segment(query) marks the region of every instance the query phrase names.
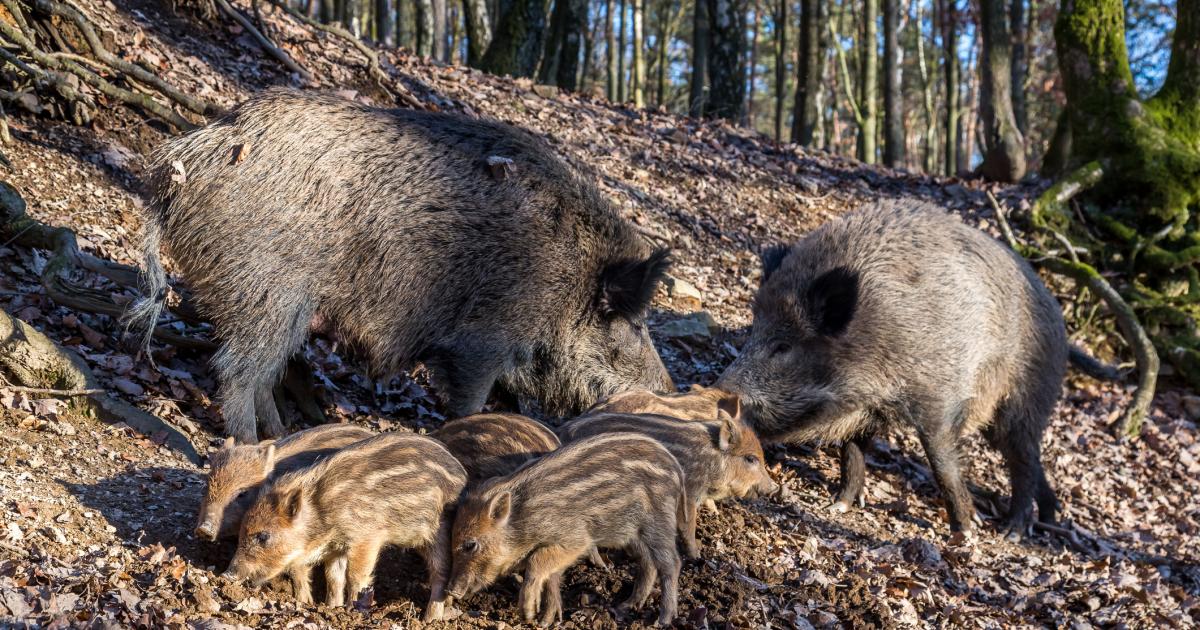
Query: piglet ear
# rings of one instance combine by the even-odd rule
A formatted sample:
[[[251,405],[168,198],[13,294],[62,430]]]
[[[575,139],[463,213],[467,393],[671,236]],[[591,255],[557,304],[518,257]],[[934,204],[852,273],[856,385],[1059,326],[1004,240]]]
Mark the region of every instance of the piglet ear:
[[[719,412],[718,422],[720,423],[717,440],[717,447],[722,452],[727,452],[738,445],[740,438],[740,431],[735,420],[730,416],[723,412]]]
[[[736,422],[740,422],[742,413],[741,408],[740,397],[735,393],[723,392],[723,394],[717,402],[718,419],[723,419],[727,417]]]
[[[301,488],[295,488],[288,493],[284,498],[283,504],[285,516],[290,520],[295,520],[298,516],[303,507],[304,500],[303,493]]]
[[[834,338],[844,333],[856,311],[859,294],[860,277],[858,272],[845,267],[836,267],[820,275],[811,282],[806,292],[805,298],[810,319],[818,334]]]
[[[641,260],[628,260],[611,264],[602,271],[600,279],[598,306],[601,312],[607,317],[621,316],[632,319],[639,318],[646,313],[658,285],[666,274],[671,262],[669,249],[656,249],[648,258]]]
[[[511,493],[506,491],[497,495],[490,500],[488,508],[489,517],[498,524],[502,524],[508,520],[511,513],[511,501],[512,497]]]
[[[791,249],[790,245],[784,244],[776,244],[765,248],[760,254],[760,258],[762,265],[762,282],[766,282],[769,277],[779,268]]]
[[[276,453],[275,445],[273,443],[267,445],[265,449],[264,464],[264,474],[268,475],[274,470]]]

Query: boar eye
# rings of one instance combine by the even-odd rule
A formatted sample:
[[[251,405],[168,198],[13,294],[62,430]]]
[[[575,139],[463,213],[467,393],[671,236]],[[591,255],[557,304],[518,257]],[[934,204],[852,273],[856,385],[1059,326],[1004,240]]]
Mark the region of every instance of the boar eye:
[[[464,541],[461,546],[462,551],[469,553],[474,553],[478,551],[479,545],[477,541],[473,539],[469,539],[471,540]]]
[[[755,465],[759,464],[759,458],[755,454],[752,454],[744,456],[744,460],[751,465]]]
[[[270,538],[270,533],[263,531],[255,534],[254,538],[259,545],[265,545],[269,542]]]
[[[785,342],[779,342],[773,347],[772,351],[772,355],[779,355],[784,354],[791,351],[792,347],[789,343]]]

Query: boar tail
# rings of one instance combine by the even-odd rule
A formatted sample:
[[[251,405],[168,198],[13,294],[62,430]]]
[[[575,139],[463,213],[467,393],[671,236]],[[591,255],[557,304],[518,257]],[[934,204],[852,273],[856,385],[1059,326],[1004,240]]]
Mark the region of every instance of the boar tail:
[[[1085,374],[1099,380],[1112,381],[1118,381],[1125,377],[1126,371],[1120,369],[1116,366],[1107,364],[1093,357],[1084,350],[1072,344],[1069,349],[1069,358],[1071,364]]]
[[[122,319],[126,334],[134,327],[144,330],[141,346],[148,351],[158,319],[165,305],[168,293],[167,278],[159,257],[159,251],[161,239],[161,227],[156,218],[148,218],[144,226],[143,239],[143,250],[144,266],[140,275],[142,296],[131,305]]]

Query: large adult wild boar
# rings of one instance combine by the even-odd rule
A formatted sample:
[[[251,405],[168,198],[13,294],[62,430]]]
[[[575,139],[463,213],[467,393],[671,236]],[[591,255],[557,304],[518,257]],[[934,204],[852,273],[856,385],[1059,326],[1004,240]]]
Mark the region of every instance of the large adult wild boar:
[[[719,380],[718,387],[739,393],[754,427],[765,440],[792,442],[843,442],[841,495],[834,505],[845,510],[861,500],[864,472],[863,451],[873,434],[891,424],[908,425],[916,430],[948,505],[952,528],[970,530],[976,510],[959,469],[959,444],[966,435],[979,431],[1004,455],[1013,494],[1006,524],[1014,534],[1027,528],[1035,499],[1042,521],[1053,521],[1057,500],[1045,476],[1040,456],[1041,439],[1060,393],[1069,352],[1060,307],[1027,263],[990,237],[927,203],[882,202],[830,222],[792,246],[773,249],[764,254],[764,278],[753,305],[754,321],[749,341]]]
[[[176,260],[202,311],[213,320],[222,346],[214,358],[227,432],[245,443],[257,440],[256,413],[267,436],[282,431],[270,392],[288,359],[300,348],[314,322],[331,323],[338,333],[366,351],[376,372],[391,374],[420,361],[430,368],[453,416],[479,412],[494,384],[541,402],[552,414],[581,410],[601,397],[628,387],[671,388],[671,382],[643,323],[649,301],[669,263],[666,250],[652,251],[591,185],[571,171],[544,142],[511,126],[449,114],[377,109],[329,95],[269,89],[207,127],[170,142],[155,154],[148,173],[154,197],[145,218],[146,297],[132,310],[130,320],[151,327],[166,296],[166,280],[158,258],[161,241]]]

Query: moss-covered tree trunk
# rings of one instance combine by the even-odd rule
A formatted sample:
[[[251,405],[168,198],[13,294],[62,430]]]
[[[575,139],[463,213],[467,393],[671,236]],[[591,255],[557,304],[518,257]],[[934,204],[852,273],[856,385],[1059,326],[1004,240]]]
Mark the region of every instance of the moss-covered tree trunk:
[[[1177,25],[1167,79],[1158,94],[1144,102],[1138,97],[1129,66],[1124,33],[1124,15],[1121,0],[1063,0],[1055,29],[1057,49],[1068,102],[1067,115],[1071,140],[1066,172],[1095,160],[1103,166],[1104,176],[1085,200],[1089,209],[1087,230],[1072,213],[1064,209],[1042,218],[1048,225],[1071,233],[1098,253],[1100,266],[1125,273],[1124,293],[1146,323],[1160,351],[1193,385],[1200,385],[1200,344],[1196,336],[1196,321],[1200,314],[1200,173],[1200,0],[1179,0]]]

